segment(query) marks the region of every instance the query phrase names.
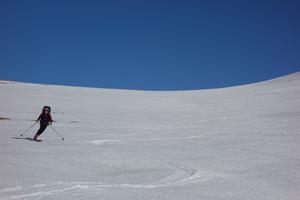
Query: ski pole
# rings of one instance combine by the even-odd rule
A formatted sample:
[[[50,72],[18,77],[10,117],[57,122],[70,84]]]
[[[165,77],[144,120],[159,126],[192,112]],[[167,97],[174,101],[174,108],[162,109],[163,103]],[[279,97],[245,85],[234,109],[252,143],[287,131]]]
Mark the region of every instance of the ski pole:
[[[20,135],[22,137],[31,129],[38,123],[36,122],[32,125]]]
[[[50,126],[57,135],[63,140],[64,140],[64,137],[60,134],[59,133],[51,124]]]

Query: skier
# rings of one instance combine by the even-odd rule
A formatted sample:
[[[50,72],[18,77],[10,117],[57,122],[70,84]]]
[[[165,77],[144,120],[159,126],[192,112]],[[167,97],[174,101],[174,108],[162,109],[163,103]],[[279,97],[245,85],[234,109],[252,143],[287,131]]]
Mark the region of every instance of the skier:
[[[44,131],[50,123],[51,126],[53,120],[52,119],[50,112],[51,112],[51,108],[48,106],[44,106],[42,112],[36,121],[36,122],[40,121],[40,127],[38,131],[37,132],[34,137],[34,141],[39,141],[38,138]]]

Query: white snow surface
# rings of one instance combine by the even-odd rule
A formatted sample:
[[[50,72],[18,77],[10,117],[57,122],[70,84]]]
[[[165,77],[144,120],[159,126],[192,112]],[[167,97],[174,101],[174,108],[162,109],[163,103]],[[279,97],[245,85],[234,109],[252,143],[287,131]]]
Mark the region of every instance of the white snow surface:
[[[235,87],[205,90],[164,92],[85,88],[21,83],[0,81],[0,200],[13,199],[51,199],[55,200],[78,199],[131,200],[300,200],[300,72],[268,81]],[[61,140],[49,126],[41,136],[42,142],[38,143],[31,140],[38,128],[38,124],[21,138],[20,134],[34,123],[44,105],[51,105],[54,121],[53,126],[66,140]]]

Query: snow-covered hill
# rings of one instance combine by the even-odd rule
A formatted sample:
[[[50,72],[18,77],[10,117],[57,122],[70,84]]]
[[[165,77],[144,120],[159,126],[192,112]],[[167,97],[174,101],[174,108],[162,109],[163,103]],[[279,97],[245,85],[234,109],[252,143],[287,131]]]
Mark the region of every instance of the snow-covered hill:
[[[222,89],[191,91],[165,92],[135,91],[85,88],[30,84],[0,81],[0,199],[58,199],[149,200],[255,200],[299,200],[300,191],[300,72],[280,78],[260,83]],[[53,126],[65,137],[65,141],[61,140],[49,126],[42,136],[43,142],[39,143],[30,140],[38,128],[37,125],[22,138],[20,134],[34,123],[44,105],[52,105],[52,116],[56,121]]]

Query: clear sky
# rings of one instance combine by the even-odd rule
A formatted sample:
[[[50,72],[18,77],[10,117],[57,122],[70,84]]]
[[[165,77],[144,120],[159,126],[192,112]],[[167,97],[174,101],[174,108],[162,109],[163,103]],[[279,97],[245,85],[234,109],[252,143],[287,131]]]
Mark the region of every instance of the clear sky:
[[[111,88],[142,89],[151,90],[175,90],[223,87],[260,81],[295,72],[300,70],[300,1],[281,0],[217,1],[212,0],[200,1],[153,0],[145,1],[117,0],[97,1],[31,0],[0,0],[0,79],[39,83],[44,83]]]

